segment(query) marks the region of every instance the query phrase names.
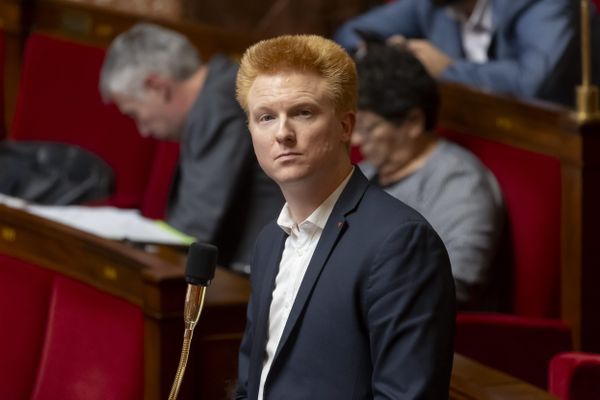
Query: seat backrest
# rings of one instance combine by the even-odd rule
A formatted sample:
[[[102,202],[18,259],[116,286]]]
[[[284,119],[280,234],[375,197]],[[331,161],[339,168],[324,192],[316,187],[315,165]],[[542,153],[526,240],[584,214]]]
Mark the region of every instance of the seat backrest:
[[[0,398],[60,399],[69,400],[84,399],[143,399],[143,375],[144,317],[141,309],[121,299],[95,288],[28,262],[5,255],[0,255],[0,323],[3,327],[0,331],[0,343],[2,347],[0,361]]]
[[[141,207],[141,214],[149,218],[160,219],[164,219],[169,196],[178,163],[180,146],[179,142],[162,141],[158,141],[155,155],[150,173],[146,190]]]
[[[22,399],[29,398],[36,378],[36,372],[43,346],[48,312],[48,301],[52,288],[53,274],[49,271],[39,269],[28,263],[0,254],[0,326],[0,343],[2,347],[2,357],[0,357],[0,373],[3,378],[0,381],[0,398],[7,399]]]
[[[11,135],[14,140],[44,140],[68,143],[80,146],[100,156],[113,168],[115,175],[115,191],[108,203],[122,207],[140,207],[145,190],[156,144],[154,140],[142,138],[131,120],[120,114],[114,105],[107,105],[102,101],[98,88],[99,73],[105,53],[104,49],[56,38],[34,32],[27,40],[23,63],[21,80]]]
[[[502,189],[508,216],[510,244],[512,254],[511,289],[511,313],[524,316],[543,317],[558,317],[560,300],[560,231],[561,183],[560,164],[558,159],[513,147],[472,135],[442,130],[441,135],[464,146],[474,153],[495,175]]]

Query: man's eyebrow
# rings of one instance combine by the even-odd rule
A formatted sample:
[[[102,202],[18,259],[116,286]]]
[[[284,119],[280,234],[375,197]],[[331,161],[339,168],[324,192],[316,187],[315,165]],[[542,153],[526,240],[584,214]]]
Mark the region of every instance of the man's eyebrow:
[[[303,100],[297,102],[293,104],[292,104],[291,108],[305,107],[310,106],[315,107],[313,106],[317,106],[320,104],[316,101],[308,100]]]
[[[260,112],[271,111],[271,107],[264,105],[262,105],[250,110],[251,113],[256,113]]]

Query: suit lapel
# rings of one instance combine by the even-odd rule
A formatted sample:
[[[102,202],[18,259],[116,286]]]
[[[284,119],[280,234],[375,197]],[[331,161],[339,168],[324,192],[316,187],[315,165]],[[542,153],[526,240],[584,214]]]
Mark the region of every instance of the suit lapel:
[[[274,358],[273,365],[276,363],[282,348],[286,345],[291,333],[297,324],[324,267],[339,238],[342,236],[347,227],[346,216],[355,209],[363,195],[368,185],[368,181],[356,166],[354,173],[337,202],[328,220],[312,257],[308,266],[287,321]]]
[[[264,351],[267,340],[269,313],[275,279],[279,268],[280,261],[287,236],[283,230],[279,229],[279,233],[273,238],[273,248],[279,250],[271,252],[271,256],[267,263],[262,281],[256,286],[260,287],[260,293],[258,297],[258,306],[253,308],[258,309],[258,314],[254,323],[254,327],[252,349],[250,364],[250,375],[248,380],[249,384],[248,393],[250,394],[254,393],[255,398],[258,394],[258,386],[260,382],[260,377],[263,365]]]

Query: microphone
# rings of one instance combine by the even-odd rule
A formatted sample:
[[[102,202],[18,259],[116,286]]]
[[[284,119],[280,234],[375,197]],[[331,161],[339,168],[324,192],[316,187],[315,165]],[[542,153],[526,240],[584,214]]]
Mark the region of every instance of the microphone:
[[[218,250],[216,246],[209,244],[195,242],[190,245],[186,267],[185,279],[188,284],[186,295],[184,310],[184,320],[185,326],[183,346],[179,365],[171,391],[169,395],[169,400],[175,400],[177,397],[187,362],[194,329],[199,319],[204,304],[204,300],[206,289],[211,283],[215,272]]]
[[[189,250],[187,258],[185,279],[188,285],[185,302],[184,313],[184,319],[186,330],[193,330],[199,318],[203,306],[206,289],[211,283],[214,276],[216,265],[218,250],[216,246],[210,244],[200,243],[192,243]]]

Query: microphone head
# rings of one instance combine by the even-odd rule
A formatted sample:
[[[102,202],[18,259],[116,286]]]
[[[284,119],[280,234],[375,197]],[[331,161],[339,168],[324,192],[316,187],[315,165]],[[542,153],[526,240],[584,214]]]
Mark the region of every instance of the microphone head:
[[[185,277],[186,282],[196,285],[208,286],[213,278],[214,276],[216,266],[218,251],[217,247],[211,244],[194,242],[191,245],[188,252]]]

